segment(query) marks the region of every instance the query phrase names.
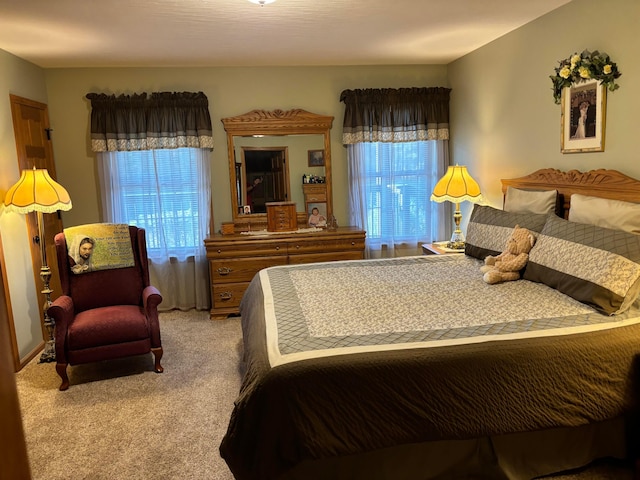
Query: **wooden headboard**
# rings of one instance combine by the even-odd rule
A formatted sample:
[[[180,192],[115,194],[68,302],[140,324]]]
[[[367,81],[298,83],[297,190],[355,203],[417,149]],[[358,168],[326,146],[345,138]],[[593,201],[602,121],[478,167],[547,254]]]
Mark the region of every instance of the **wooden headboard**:
[[[525,190],[557,190],[559,195],[558,215],[567,218],[570,206],[571,194],[576,193],[604,198],[640,203],[640,181],[614,170],[606,169],[600,169],[583,172],[572,170],[564,172],[560,170],[548,168],[539,170],[523,177],[512,179],[501,179],[503,198],[508,186]]]

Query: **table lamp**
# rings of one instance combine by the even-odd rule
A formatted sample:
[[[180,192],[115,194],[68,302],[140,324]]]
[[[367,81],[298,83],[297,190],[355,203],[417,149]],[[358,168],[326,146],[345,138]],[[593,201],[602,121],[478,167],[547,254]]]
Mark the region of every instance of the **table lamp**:
[[[461,218],[460,205],[461,201],[470,201],[474,203],[484,202],[479,185],[469,174],[466,166],[449,166],[446,173],[437,183],[430,198],[433,201],[440,203],[446,201],[455,203],[456,207],[454,214],[455,230],[450,240],[447,244],[447,248],[458,250],[464,249],[465,243],[465,239],[460,227]]]
[[[31,212],[37,212],[38,237],[37,241],[40,247],[41,265],[40,275],[44,286],[41,293],[45,295],[45,302],[43,307],[44,315],[44,322],[49,338],[45,344],[44,350],[40,358],[40,362],[48,362],[55,361],[54,320],[48,316],[48,309],[51,304],[51,295],[52,291],[49,286],[51,271],[47,263],[43,217],[43,213],[53,213],[59,210],[67,211],[71,209],[72,205],[68,192],[59,184],[52,179],[46,169],[36,169],[34,166],[33,170],[23,170],[17,183],[7,191],[4,202],[6,211],[27,214]]]

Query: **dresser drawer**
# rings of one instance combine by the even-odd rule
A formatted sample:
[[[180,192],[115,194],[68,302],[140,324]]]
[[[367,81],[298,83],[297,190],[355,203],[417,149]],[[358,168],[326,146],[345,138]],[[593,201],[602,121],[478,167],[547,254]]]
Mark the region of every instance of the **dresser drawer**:
[[[249,282],[259,270],[272,266],[279,265],[285,265],[287,262],[287,257],[283,255],[281,256],[232,259],[210,260],[210,276],[211,280],[214,285],[218,284],[238,282]]]
[[[352,251],[321,253],[314,253],[295,255],[289,255],[289,263],[293,265],[298,264],[302,264],[318,262],[343,261],[344,260],[360,260],[364,258],[364,254],[363,251],[358,251],[354,250]]]
[[[243,296],[250,282],[244,282],[242,283],[232,283],[216,285],[213,285],[212,290],[212,301],[214,309],[221,309],[234,307],[238,307]]]
[[[287,252],[287,243],[275,239],[266,241],[239,241],[236,243],[227,242],[218,245],[214,244],[206,245],[207,257],[212,261],[217,259],[226,258],[273,256],[281,255],[286,256]],[[246,237],[253,238],[251,235]]]
[[[303,191],[305,199],[305,203],[327,202],[327,190],[325,184],[303,184]]]
[[[308,203],[318,203],[325,202],[327,201],[327,197],[325,192],[321,192],[323,193],[310,194],[305,197],[305,202]]]
[[[325,240],[319,239],[311,241],[304,241],[292,242],[288,244],[288,254],[293,255],[307,253],[322,253],[329,252],[354,251],[364,251],[364,238],[355,238],[351,239],[329,239]]]

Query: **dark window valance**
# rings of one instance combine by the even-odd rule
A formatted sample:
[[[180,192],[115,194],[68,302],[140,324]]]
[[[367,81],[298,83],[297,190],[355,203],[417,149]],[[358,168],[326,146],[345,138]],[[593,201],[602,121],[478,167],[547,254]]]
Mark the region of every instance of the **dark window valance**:
[[[113,95],[90,93],[85,96],[91,101],[91,146],[93,152],[169,149],[184,147],[205,148],[213,148],[212,126],[208,106],[208,99],[203,92],[154,92],[149,96],[145,93],[126,95]]]
[[[449,138],[449,98],[451,89],[442,87],[425,88],[371,89],[343,90],[339,99],[346,105],[343,127],[343,144],[350,144],[368,142],[403,142],[427,140],[445,140]]]

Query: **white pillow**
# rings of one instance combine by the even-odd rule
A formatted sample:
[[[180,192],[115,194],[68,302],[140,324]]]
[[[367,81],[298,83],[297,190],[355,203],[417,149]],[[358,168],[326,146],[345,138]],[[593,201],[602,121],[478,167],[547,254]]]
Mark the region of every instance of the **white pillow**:
[[[509,186],[507,189],[504,205],[504,210],[508,212],[517,213],[527,213],[546,214],[555,212],[557,197],[558,193],[557,190],[540,191],[524,190],[517,189]]]
[[[618,200],[614,200],[578,194],[571,195],[571,201],[568,219],[569,221],[625,231],[633,233],[640,234],[640,204]]]

